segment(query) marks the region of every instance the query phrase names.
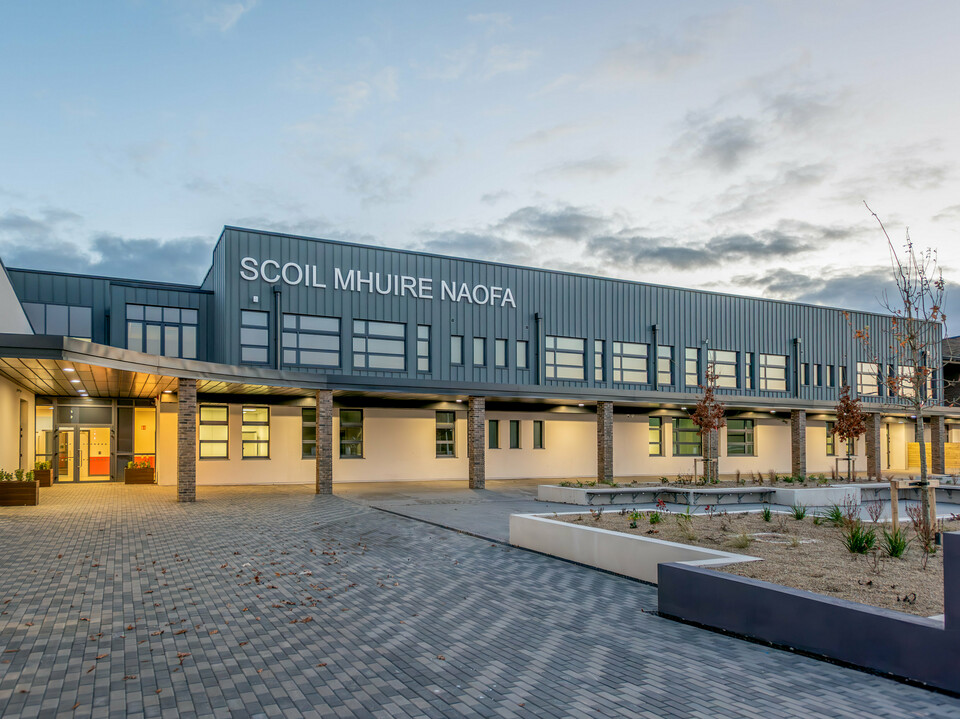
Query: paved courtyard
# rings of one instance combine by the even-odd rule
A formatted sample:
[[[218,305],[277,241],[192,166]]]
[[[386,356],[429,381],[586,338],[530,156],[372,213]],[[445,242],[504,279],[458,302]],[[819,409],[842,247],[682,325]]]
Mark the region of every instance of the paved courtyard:
[[[380,511],[342,497],[317,497],[307,488],[201,488],[196,505],[177,505],[173,489],[115,485],[45,488],[39,508],[0,508],[0,716],[322,717],[568,717],[591,716],[668,717],[960,717],[960,700],[848,669],[707,632],[653,616],[657,597],[652,587]]]

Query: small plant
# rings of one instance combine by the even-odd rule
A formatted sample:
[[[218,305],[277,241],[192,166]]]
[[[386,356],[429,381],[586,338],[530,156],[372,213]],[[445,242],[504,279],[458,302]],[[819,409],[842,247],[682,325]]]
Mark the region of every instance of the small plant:
[[[48,461],[36,461],[35,464],[35,470],[47,470],[51,469],[51,463]]]
[[[706,505],[704,508],[705,512],[710,520],[712,521],[716,513],[716,505]]]
[[[904,531],[900,526],[891,530],[883,529],[883,536],[880,545],[882,552],[887,556],[893,558],[901,558],[904,554],[910,542],[907,538]]]
[[[807,513],[807,507],[799,504],[794,504],[791,508],[792,514],[795,520],[802,521],[806,517]]]
[[[730,540],[730,543],[734,548],[743,549],[747,548],[755,539],[745,532],[741,532]]]
[[[638,524],[637,524],[643,517],[643,513],[638,511],[632,511],[627,515],[630,521],[629,528],[637,528]]]
[[[923,509],[921,505],[912,505],[907,508],[907,513],[911,520],[915,534],[925,555],[930,555],[936,553],[936,527],[930,522],[925,520]],[[923,564],[925,570],[926,563],[924,559]]]
[[[788,534],[787,522],[787,518],[785,514],[777,514],[777,532],[781,534]]]
[[[777,473],[772,469],[768,470],[768,475],[769,481],[771,485],[775,485],[777,481],[778,477]]]
[[[136,460],[128,461],[126,467],[129,469],[150,469],[151,466],[148,460],[145,459],[141,460]]]
[[[873,527],[868,528],[864,526],[861,520],[858,519],[844,525],[841,530],[842,542],[849,552],[856,554],[864,554],[875,548],[877,538]]]
[[[660,524],[663,520],[663,515],[658,511],[654,511],[649,512],[648,518],[651,525]]]
[[[821,518],[823,522],[829,523],[836,527],[839,527],[843,525],[845,521],[843,511],[838,504],[834,504],[823,514]]]
[[[745,480],[743,479],[741,471],[738,468],[735,472],[735,482],[737,486],[745,485]]]
[[[682,537],[689,542],[696,541],[698,537],[696,533],[693,529],[692,523],[689,517],[679,513],[676,517],[677,528]]]
[[[830,471],[831,473],[831,481],[835,483],[839,480],[839,476],[836,467],[832,467]]]
[[[15,481],[21,482],[24,481],[25,471],[21,468],[19,468],[14,471]]]
[[[764,506],[761,510],[761,517],[764,522],[770,522],[772,518],[772,512],[770,506]]]
[[[792,534],[789,538],[789,547],[794,549],[799,548],[802,544],[800,537]]]
[[[13,472],[0,469],[0,482],[16,482],[33,481],[34,476],[32,471],[26,472],[22,469],[18,469]]]
[[[604,509],[603,507],[599,507],[595,509],[590,509],[591,516],[595,521],[599,521],[603,515]]]
[[[829,479],[822,473],[821,473],[816,476],[816,480],[817,484],[821,485],[825,485],[829,483]]]
[[[878,524],[883,512],[883,507],[881,502],[879,500],[868,503],[867,508],[868,514],[871,520],[874,524]]]

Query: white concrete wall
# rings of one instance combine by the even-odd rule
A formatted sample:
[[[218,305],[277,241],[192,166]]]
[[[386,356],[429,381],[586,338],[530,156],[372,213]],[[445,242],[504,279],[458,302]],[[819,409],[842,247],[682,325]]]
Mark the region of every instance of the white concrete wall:
[[[35,439],[34,431],[35,425],[35,405],[33,393],[16,385],[0,376],[0,469],[12,472],[21,467],[20,422],[20,399],[27,400],[27,424],[24,429],[26,453],[22,460],[23,469],[32,470],[34,465]]]
[[[595,477],[597,472],[596,431],[596,416],[592,414],[518,413],[487,412],[487,420],[495,419],[500,421],[500,449],[486,449],[486,478],[491,479],[518,478],[566,478]],[[519,449],[509,449],[509,420],[520,420],[521,443]],[[533,420],[543,420],[544,449],[533,449]],[[486,428],[484,446],[489,447],[489,421]],[[466,477],[467,468],[465,463],[461,477]],[[615,424],[615,449],[617,425]]]

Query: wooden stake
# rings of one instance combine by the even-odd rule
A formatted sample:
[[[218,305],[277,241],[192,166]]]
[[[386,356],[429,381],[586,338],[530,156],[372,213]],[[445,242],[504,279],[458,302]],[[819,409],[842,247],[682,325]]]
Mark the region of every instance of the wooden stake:
[[[895,479],[890,479],[890,486],[891,510],[891,517],[892,527],[891,531],[896,532],[899,528],[899,514],[898,481]]]

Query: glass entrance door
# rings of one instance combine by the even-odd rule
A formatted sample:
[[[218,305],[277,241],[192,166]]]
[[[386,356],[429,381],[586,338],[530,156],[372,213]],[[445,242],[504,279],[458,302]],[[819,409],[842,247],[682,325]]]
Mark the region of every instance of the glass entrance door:
[[[59,428],[58,455],[58,482],[69,482],[109,481],[111,462],[111,427],[63,427]]]

